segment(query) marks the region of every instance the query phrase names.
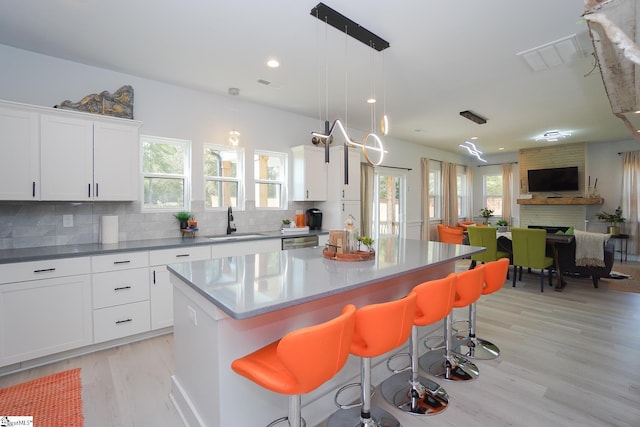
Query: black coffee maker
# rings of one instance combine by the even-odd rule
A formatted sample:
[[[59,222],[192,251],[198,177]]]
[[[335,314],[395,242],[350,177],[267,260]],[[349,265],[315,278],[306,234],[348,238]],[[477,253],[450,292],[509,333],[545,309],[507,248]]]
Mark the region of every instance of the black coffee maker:
[[[307,224],[311,230],[320,230],[322,226],[322,213],[318,208],[314,208],[306,210],[306,220]]]

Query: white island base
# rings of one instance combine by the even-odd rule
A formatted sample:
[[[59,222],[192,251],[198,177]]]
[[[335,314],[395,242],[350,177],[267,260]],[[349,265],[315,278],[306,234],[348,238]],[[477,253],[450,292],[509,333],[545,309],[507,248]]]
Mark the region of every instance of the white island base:
[[[402,274],[394,273],[392,278],[384,279],[353,289],[243,319],[232,318],[194,287],[194,277],[204,277],[195,273],[200,268],[189,262],[188,274],[178,275],[174,269],[170,278],[174,288],[174,341],[175,373],[172,378],[171,398],[186,425],[213,427],[265,426],[272,421],[287,414],[288,396],[269,391],[234,373],[230,366],[232,361],[278,339],[287,333],[298,328],[323,322],[338,315],[345,304],[352,303],[359,307],[373,303],[388,301],[403,297],[416,285],[424,281],[443,277],[454,271],[457,257]],[[308,426],[317,426],[337,410],[334,402],[335,391],[342,385],[358,381],[360,370],[360,359],[351,355],[344,368],[331,380],[316,390],[302,397],[302,413]],[[377,384],[390,375],[385,363],[388,355],[373,359],[372,383]],[[252,291],[259,286],[258,280],[244,276],[242,288],[250,290],[237,292],[234,297],[252,300]],[[423,329],[423,337],[442,327],[439,323]],[[352,396],[346,397],[356,399],[359,391],[354,387]],[[245,259],[247,266],[254,261]],[[245,300],[239,305],[247,305]]]

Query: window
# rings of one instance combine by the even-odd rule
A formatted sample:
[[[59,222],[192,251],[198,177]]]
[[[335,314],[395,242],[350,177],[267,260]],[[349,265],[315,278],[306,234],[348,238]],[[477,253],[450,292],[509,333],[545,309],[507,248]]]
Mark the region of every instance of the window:
[[[494,211],[494,216],[501,216],[503,211],[503,188],[502,175],[485,175],[483,179],[484,206]]]
[[[466,167],[462,166],[458,166],[456,179],[457,179],[458,218],[465,218],[467,214],[468,197],[467,182]]]
[[[204,151],[203,155],[204,163],[204,194],[205,208],[214,208],[225,207],[244,208],[243,189],[243,166],[244,152],[242,148],[238,147],[219,146],[210,144],[204,144]]]
[[[190,175],[191,141],[147,136],[141,135],[142,155],[143,192],[144,194],[143,209],[189,210],[190,202],[189,194],[190,188]]]
[[[274,208],[285,209],[286,202],[285,198],[286,190],[286,186],[287,154],[281,153],[271,152],[256,150],[254,156],[255,208]]]
[[[430,162],[429,169],[429,218],[433,219],[437,219],[441,218],[441,208],[442,204],[441,199],[442,190],[441,173],[441,164],[438,162]]]

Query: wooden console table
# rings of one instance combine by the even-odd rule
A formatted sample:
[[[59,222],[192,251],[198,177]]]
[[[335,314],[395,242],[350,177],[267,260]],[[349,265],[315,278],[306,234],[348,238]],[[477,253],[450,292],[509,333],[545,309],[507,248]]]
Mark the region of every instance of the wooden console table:
[[[555,198],[543,198],[521,199],[517,199],[517,204],[524,205],[595,205],[604,203],[604,198],[594,198],[572,197],[561,197]]]

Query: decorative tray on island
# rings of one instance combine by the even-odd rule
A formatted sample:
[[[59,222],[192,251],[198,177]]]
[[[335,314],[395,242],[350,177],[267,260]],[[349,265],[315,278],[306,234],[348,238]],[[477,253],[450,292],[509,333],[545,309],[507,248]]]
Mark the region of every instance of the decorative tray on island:
[[[358,261],[365,261],[370,260],[375,258],[375,250],[365,251],[360,251],[349,253],[337,253],[334,247],[328,247],[323,249],[323,256],[328,259],[339,261],[351,262]]]

